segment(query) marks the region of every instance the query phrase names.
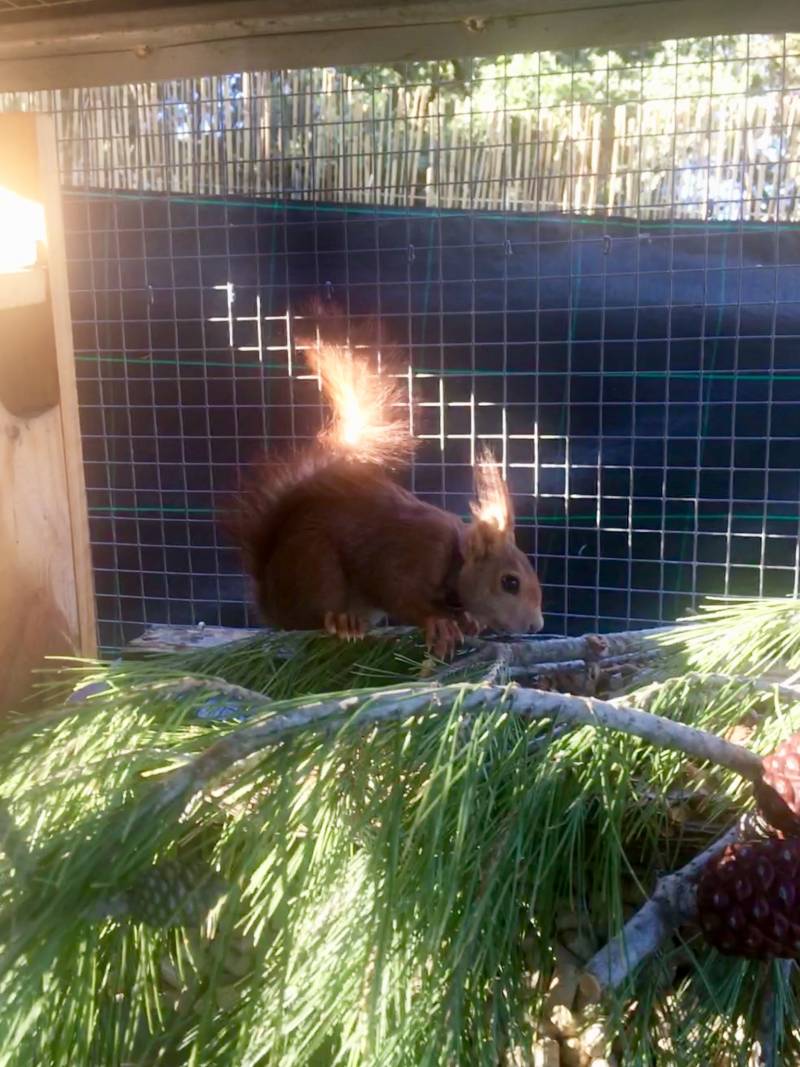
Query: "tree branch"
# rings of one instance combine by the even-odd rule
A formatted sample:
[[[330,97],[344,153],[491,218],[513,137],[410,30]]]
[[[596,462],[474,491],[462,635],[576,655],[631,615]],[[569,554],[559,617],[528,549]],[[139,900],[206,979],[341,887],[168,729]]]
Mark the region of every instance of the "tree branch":
[[[570,660],[590,660],[648,650],[661,650],[656,638],[662,635],[674,632],[677,627],[671,626],[599,635],[589,634],[578,637],[538,640],[524,639],[510,642],[512,649],[512,664],[516,666],[527,666],[543,663],[554,663]],[[484,645],[502,646],[503,642],[482,641]]]
[[[194,794],[229,767],[255,753],[280,743],[301,730],[347,726],[361,729],[424,715],[449,713],[456,704],[465,715],[497,708],[532,721],[548,719],[555,725],[592,726],[636,736],[656,746],[681,751],[697,759],[709,760],[753,781],[761,776],[761,760],[755,753],[704,731],[621,704],[529,689],[483,685],[473,686],[455,685],[444,687],[433,685],[385,690],[301,704],[273,714],[265,720],[237,729],[215,743],[188,764],[168,773],[158,788],[157,807]],[[251,711],[267,710],[274,705],[263,699],[261,705],[251,706]]]
[[[588,725],[604,728],[638,737],[657,747],[672,749],[725,767],[750,780],[758,780],[761,775],[761,758],[744,747],[725,741],[713,734],[660,716],[624,705],[618,701],[607,701],[512,687],[509,696],[510,710],[530,719],[549,718],[560,723],[565,722],[581,726]]]
[[[692,920],[696,913],[695,884],[705,864],[741,835],[740,821],[681,869],[660,879],[652,896],[626,924],[620,934],[609,942],[589,961],[580,980],[581,990],[590,1001],[598,1001],[605,992],[614,990],[681,925]]]
[[[465,640],[465,646],[469,651],[430,676],[443,684],[452,681],[478,666],[500,662],[507,664],[509,676],[525,683],[538,677],[585,672],[588,664],[596,664],[600,670],[621,666],[635,660],[649,663],[662,657],[666,652],[653,641],[653,636],[675,628],[660,628],[603,635],[590,634],[577,638],[550,639],[541,641],[527,639],[505,642],[476,638]]]
[[[756,676],[740,675],[729,675],[716,673],[711,675],[694,674],[688,675],[687,679],[695,678],[700,682],[719,687],[734,684],[749,686],[756,691],[764,694],[775,693],[783,701],[796,704],[800,703],[800,686],[791,682],[784,682],[776,680],[770,680]]]
[[[507,672],[508,677],[523,685],[569,693],[573,695],[593,696],[600,695],[632,684],[635,678],[649,678],[654,674],[652,666],[660,657],[660,651],[649,650],[599,658],[595,661],[569,660],[558,663],[547,663],[511,667]]]
[[[193,691],[200,689],[210,689],[215,693],[226,696],[245,704],[263,704],[270,700],[269,694],[249,689],[227,681],[219,677],[210,675],[186,675],[179,678],[168,678],[162,681],[149,681],[137,685],[136,689],[155,690],[164,690],[179,698]]]
[[[544,676],[581,670],[586,670],[586,660],[574,659],[557,662],[545,662],[523,666],[515,666],[510,669],[514,678],[518,678]],[[648,650],[647,651],[633,652],[611,656],[602,656],[595,661],[601,669],[608,669],[624,665],[635,661],[644,663],[652,661],[658,657],[658,652]]]

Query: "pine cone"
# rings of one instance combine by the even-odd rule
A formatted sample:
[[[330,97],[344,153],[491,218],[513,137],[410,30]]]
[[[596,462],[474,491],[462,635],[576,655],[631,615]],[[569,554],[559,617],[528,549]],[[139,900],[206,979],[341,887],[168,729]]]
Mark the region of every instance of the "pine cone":
[[[762,760],[763,778],[754,787],[755,797],[761,812],[773,827],[791,835],[800,835],[800,732],[787,739],[772,753]]]
[[[800,957],[800,840],[771,838],[761,841],[733,843],[706,864],[697,885],[698,918],[706,939],[723,954],[759,959]]]
[[[155,927],[199,925],[227,888],[222,880],[213,870],[198,862],[183,863],[173,858],[163,861],[142,875],[126,893],[127,912],[133,919]]]

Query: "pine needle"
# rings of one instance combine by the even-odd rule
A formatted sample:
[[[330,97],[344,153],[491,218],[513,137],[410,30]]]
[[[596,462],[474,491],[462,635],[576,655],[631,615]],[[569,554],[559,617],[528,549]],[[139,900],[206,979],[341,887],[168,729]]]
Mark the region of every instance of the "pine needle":
[[[67,669],[42,691],[49,700],[74,688],[78,696],[38,715],[30,711],[6,727],[0,752],[0,794],[16,837],[0,856],[0,1067],[162,1063],[214,1067],[263,1064],[392,1067],[452,1063],[496,1066],[509,1046],[532,1047],[553,972],[560,919],[569,911],[597,943],[620,932],[632,889],[643,901],[660,874],[686,863],[751,803],[745,785],[733,775],[637,740],[584,727],[560,733],[497,710],[450,705],[448,711],[355,728],[344,717],[322,729],[302,730],[229,766],[198,794],[152,816],[153,783],[234,731],[310,699],[341,697],[416,682],[425,652],[414,635],[347,645],[310,635],[261,635],[228,647]],[[663,1067],[745,1063],[760,1027],[756,1001],[764,980],[757,964],[723,962],[689,930],[641,966],[605,1012],[620,1062]],[[714,606],[698,624],[681,628],[678,650],[691,670],[625,697],[661,715],[722,735],[749,717],[752,747],[763,752],[800,724],[800,710],[740,677],[720,685],[718,672],[740,676],[800,659],[800,614],[794,601]],[[142,902],[140,886],[160,886],[168,870],[208,872],[224,889],[201,920],[184,926],[168,886]],[[785,1057],[797,1051],[800,1016],[793,980],[782,980],[774,993]]]

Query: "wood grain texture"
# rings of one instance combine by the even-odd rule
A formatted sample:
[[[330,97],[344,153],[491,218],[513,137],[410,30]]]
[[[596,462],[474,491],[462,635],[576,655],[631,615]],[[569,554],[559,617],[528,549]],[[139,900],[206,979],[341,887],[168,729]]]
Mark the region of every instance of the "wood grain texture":
[[[0,401],[11,414],[23,417],[33,417],[58,405],[60,393],[54,327],[50,312],[49,281],[46,269],[42,266],[18,272],[1,274],[0,295]]]
[[[10,708],[29,692],[34,680],[30,672],[43,666],[47,656],[80,654],[78,607],[73,568],[73,552],[60,416],[57,407],[31,420],[19,419],[0,406],[0,622],[0,711]]]
[[[51,119],[43,116],[26,115],[35,136],[28,144],[37,157],[40,196],[45,205],[48,229],[48,298],[36,306],[37,315],[52,316],[58,364],[59,404],[34,417],[20,417],[0,403],[0,711],[16,705],[30,692],[36,673],[48,656],[96,654],[94,601],[78,420],[77,401],[60,210],[60,193],[55,165],[55,136]],[[24,138],[15,139],[13,126],[5,126],[0,115],[0,186],[3,182],[3,164],[26,143]],[[7,280],[5,304],[19,282],[12,276],[0,275],[0,291]],[[30,373],[35,386],[36,367]]]
[[[36,121],[40,174],[48,241],[48,270],[60,389],[60,419],[71,534],[74,577],[78,606],[78,634],[81,653],[86,656],[96,656],[96,614],[79,414],[63,223],[55,125],[50,116],[38,115]]]

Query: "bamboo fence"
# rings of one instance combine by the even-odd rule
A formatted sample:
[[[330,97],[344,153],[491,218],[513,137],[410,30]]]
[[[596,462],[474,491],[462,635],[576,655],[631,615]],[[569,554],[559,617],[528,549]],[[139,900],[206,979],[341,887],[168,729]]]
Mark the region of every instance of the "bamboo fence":
[[[343,71],[320,69],[289,72],[262,72],[161,83],[0,96],[0,108],[47,109],[57,116],[63,181],[66,187],[218,195],[521,212],[604,213],[642,218],[712,218],[770,220],[800,219],[800,93],[797,89],[760,95],[732,94],[610,104],[562,102],[549,106],[476,112],[468,96],[446,95],[432,85],[402,85],[370,90]]]

